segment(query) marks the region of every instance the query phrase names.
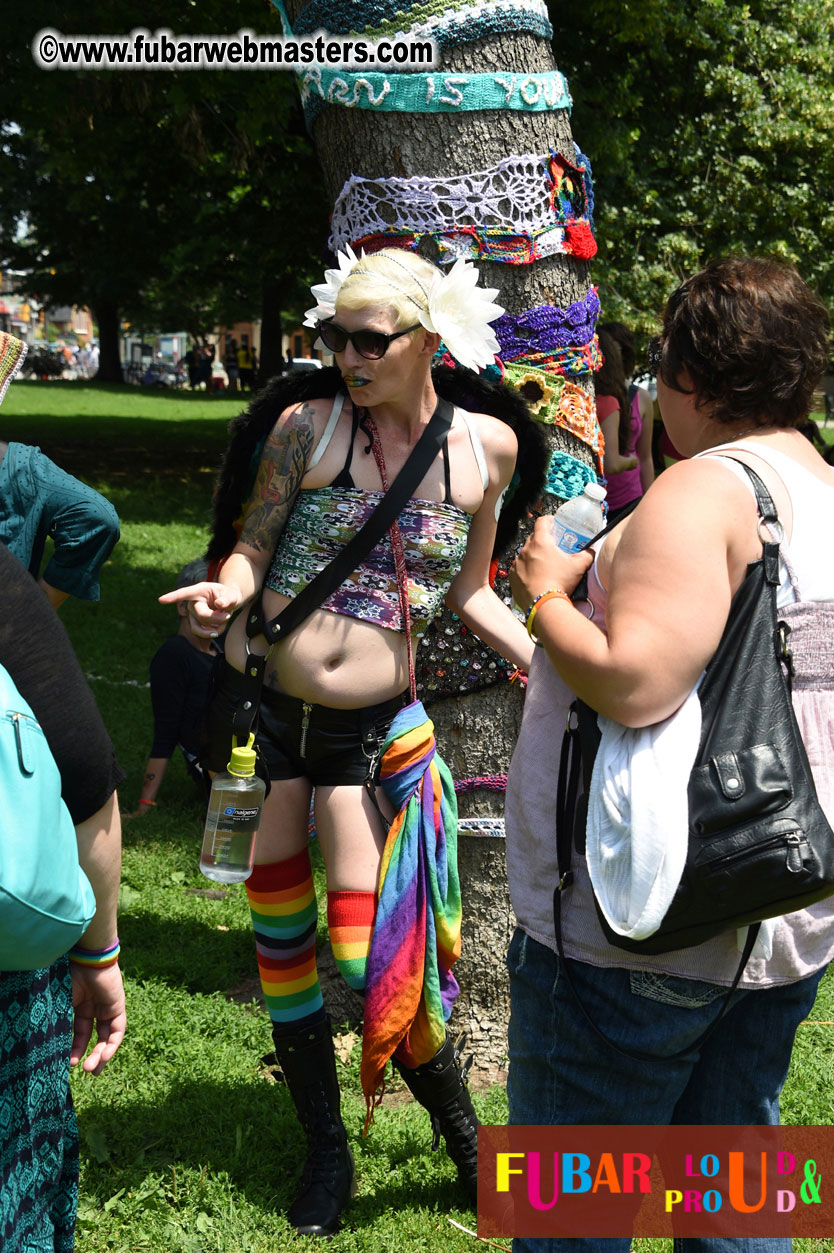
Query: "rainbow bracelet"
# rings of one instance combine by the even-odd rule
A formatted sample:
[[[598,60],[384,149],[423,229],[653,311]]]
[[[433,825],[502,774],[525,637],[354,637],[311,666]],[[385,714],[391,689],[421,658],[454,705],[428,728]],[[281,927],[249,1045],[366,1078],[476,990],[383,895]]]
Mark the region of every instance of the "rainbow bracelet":
[[[526,628],[529,636],[538,647],[542,645],[533,632],[534,622],[540,606],[552,599],[563,599],[571,603],[571,597],[561,588],[551,588],[538,595],[532,602],[526,616]]]
[[[69,958],[72,963],[89,968],[103,968],[113,965],[118,961],[120,952],[120,945],[118,937],[113,945],[101,950],[90,950],[79,946],[75,946],[69,950]]]

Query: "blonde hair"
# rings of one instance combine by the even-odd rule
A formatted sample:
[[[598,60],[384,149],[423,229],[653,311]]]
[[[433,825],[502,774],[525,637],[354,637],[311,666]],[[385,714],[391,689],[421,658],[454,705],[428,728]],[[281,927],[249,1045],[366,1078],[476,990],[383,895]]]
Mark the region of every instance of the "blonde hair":
[[[339,290],[336,302],[336,308],[357,311],[369,305],[379,305],[389,308],[395,316],[396,330],[411,325],[418,319],[419,312],[427,309],[429,291],[438,271],[436,267],[420,256],[402,249],[389,248],[363,257],[347,277]]]

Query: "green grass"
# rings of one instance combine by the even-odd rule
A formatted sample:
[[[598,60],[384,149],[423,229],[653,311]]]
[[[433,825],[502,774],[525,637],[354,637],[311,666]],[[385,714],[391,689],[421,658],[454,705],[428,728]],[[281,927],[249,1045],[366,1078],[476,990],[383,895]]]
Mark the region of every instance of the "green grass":
[[[100,1078],[72,1075],[81,1138],[82,1178],[77,1247],[80,1253],[274,1253],[322,1249],[316,1241],[295,1240],[282,1215],[291,1198],[302,1154],[301,1138],[288,1095],[259,1060],[271,1050],[268,1018],[251,996],[254,962],[245,893],[240,885],[206,897],[210,885],[197,871],[203,812],[180,760],[174,759],[153,813],[124,823],[124,862],[120,925],[130,1024],[123,1048]],[[61,612],[128,776],[121,793],[123,811],[134,810],[152,729],[147,681],[148,661],[176,624],[174,611],[155,602],[172,585],[181,566],[203,550],[214,473],[224,446],[228,420],[242,407],[239,400],[67,383],[15,383],[3,404],[2,437],[33,443],[113,499],[122,520],[122,537],[103,573],[99,605],[67,603]],[[360,1139],[363,1111],[358,1082],[359,1049],[345,1033],[345,1062],[340,1062],[345,1114],[356,1156],[360,1188],[345,1229],[329,1246],[337,1253],[462,1253],[478,1246],[450,1225],[449,1216],[474,1229],[475,1217],[456,1188],[453,1169],[444,1154],[431,1154],[427,1115],[409,1102],[386,1102],[368,1139]],[[783,1102],[785,1122],[831,1123],[834,1082],[834,1027],[801,1026]],[[499,1086],[475,1097],[484,1121],[505,1121],[506,1096]],[[824,983],[812,1019],[834,1021],[834,978]],[[635,1241],[639,1253],[669,1253],[671,1241]],[[809,1253],[831,1248],[831,1241],[804,1241],[797,1245]]]

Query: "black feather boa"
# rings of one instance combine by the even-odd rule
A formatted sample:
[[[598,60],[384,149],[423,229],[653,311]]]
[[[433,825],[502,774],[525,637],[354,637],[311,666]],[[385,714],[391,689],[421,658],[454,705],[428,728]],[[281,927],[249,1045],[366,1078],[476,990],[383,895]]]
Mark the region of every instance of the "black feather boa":
[[[210,562],[220,561],[232,550],[237,538],[234,526],[250,493],[264,442],[282,410],[303,400],[333,397],[344,385],[339,371],[334,367],[274,378],[252,401],[248,409],[230,423],[230,439],[222,464],[213,501],[213,529],[206,555]],[[509,424],[518,439],[516,473],[508,491],[499,520],[494,551],[496,555],[504,552],[515,538],[524,515],[542,493],[547,465],[547,444],[542,426],[533,419],[522,397],[507,385],[491,383],[468,369],[436,365],[431,372],[437,394],[454,405],[475,412],[487,413]]]

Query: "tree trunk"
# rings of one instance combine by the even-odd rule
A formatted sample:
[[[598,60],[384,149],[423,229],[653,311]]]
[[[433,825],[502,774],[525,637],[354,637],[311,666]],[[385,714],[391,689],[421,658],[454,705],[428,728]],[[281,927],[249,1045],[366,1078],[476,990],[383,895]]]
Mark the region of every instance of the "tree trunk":
[[[521,113],[508,110],[452,113],[409,114],[327,106],[314,121],[313,136],[332,203],[351,174],[369,177],[447,176],[490,168],[510,154],[543,154],[554,148],[572,157],[572,136],[568,112]],[[509,903],[501,824],[483,824],[492,834],[459,833],[459,858],[464,911],[462,955],[455,969],[462,989],[451,1024],[468,1031],[475,1048],[475,1070],[492,1079],[505,1066],[508,995],[504,956],[514,921]],[[436,728],[439,747],[456,780],[506,773],[520,725],[524,689],[503,684],[477,692],[432,703],[429,711]],[[525,266],[478,261],[482,285],[498,288],[500,304],[513,314],[545,303],[564,307],[586,295],[589,285],[589,264],[566,255],[555,255]],[[442,50],[440,68],[432,72],[527,74],[557,69],[549,42],[529,34],[493,36]],[[501,817],[504,796],[487,792],[460,796],[460,815]],[[592,465],[591,450],[561,428],[547,426],[551,446]],[[303,0],[286,0],[291,22],[298,14]],[[553,510],[562,501],[548,496],[545,507]]]
[[[283,291],[281,283],[266,280],[263,285],[262,296],[261,340],[258,372],[260,385],[281,372],[284,366],[282,342],[281,314],[283,302]]]
[[[121,383],[123,379],[120,352],[120,321],[118,308],[114,302],[103,299],[95,305],[95,313],[99,331],[99,366],[95,377],[98,382]]]

